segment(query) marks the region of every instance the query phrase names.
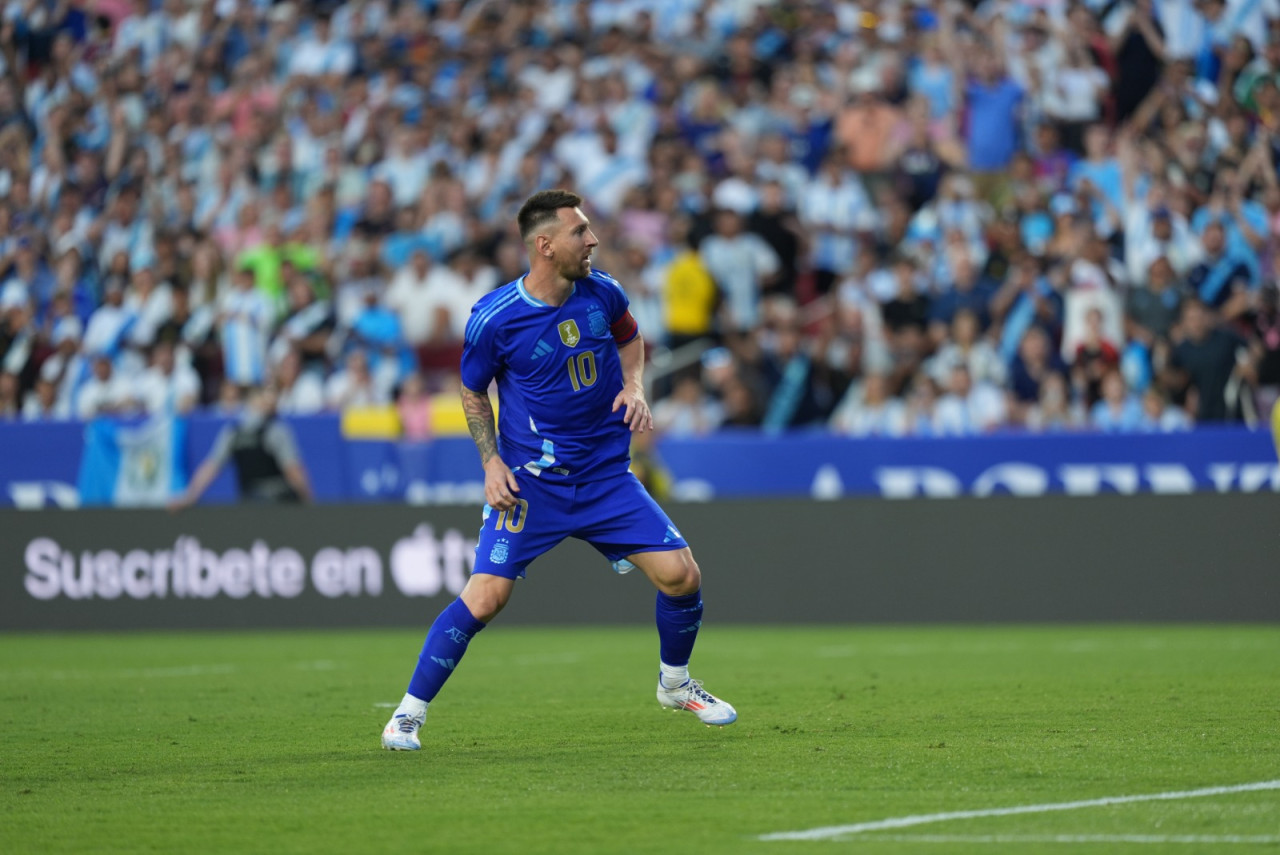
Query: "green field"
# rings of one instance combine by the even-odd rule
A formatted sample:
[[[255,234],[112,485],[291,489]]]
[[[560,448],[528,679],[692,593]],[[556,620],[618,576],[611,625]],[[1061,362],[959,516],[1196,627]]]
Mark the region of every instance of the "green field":
[[[0,853],[112,852],[702,853],[1280,852],[1280,654],[1278,627],[709,628],[700,639],[693,672],[739,709],[739,723],[721,730],[704,727],[690,714],[661,711],[654,698],[656,640],[644,629],[526,629],[496,625],[479,638],[428,718],[421,753],[390,753],[377,747],[381,728],[402,692],[422,640],[419,630],[246,633],[0,636]],[[903,824],[816,840],[761,840],[768,834],[907,817],[1160,794],[1268,782],[1272,788]]]

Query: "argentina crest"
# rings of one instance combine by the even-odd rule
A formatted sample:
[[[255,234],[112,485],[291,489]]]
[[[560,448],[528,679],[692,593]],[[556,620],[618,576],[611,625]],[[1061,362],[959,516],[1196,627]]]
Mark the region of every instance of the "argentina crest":
[[[558,324],[558,329],[560,337],[564,344],[570,347],[574,347],[579,343],[581,336],[575,320],[569,319]]]

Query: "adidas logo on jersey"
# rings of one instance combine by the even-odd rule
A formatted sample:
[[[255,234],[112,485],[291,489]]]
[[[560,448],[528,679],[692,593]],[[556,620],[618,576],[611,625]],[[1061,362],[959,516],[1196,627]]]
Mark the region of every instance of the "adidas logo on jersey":
[[[545,341],[540,339],[535,346],[532,359],[536,360],[551,353],[554,348]]]

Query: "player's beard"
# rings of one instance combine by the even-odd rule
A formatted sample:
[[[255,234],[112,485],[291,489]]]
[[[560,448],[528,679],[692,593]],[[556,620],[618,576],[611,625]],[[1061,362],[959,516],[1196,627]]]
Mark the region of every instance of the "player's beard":
[[[589,256],[585,258],[580,257],[561,267],[560,274],[564,279],[571,282],[584,278],[590,274],[591,270],[591,260]]]

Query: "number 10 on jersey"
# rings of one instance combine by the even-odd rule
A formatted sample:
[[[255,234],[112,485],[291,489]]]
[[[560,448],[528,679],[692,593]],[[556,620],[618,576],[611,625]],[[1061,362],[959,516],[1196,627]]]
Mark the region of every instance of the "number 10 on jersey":
[[[516,499],[516,505],[509,510],[500,511],[495,524],[495,530],[501,531],[505,528],[508,532],[519,533],[523,528],[527,518],[529,505],[526,499]]]
[[[598,378],[594,354],[591,350],[587,350],[569,357],[566,364],[571,384],[574,391],[579,391],[583,388],[593,386]]]

